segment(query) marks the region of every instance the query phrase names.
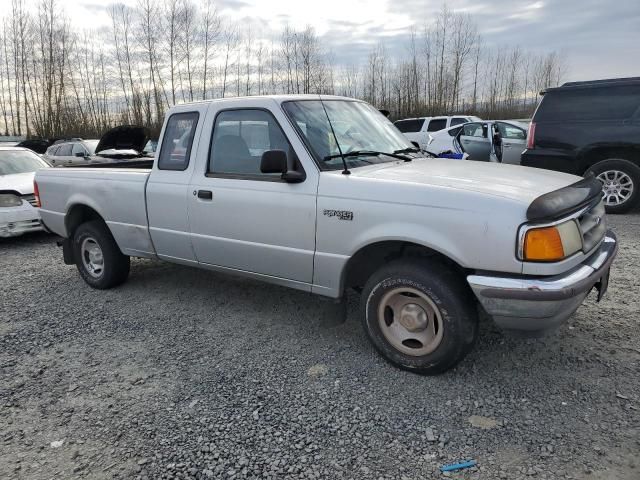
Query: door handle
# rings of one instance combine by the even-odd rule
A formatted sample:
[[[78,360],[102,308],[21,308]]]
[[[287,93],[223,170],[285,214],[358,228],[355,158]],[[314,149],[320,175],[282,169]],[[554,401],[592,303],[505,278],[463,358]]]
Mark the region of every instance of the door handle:
[[[212,191],[208,190],[198,190],[197,195],[198,198],[206,200],[212,200],[213,196]]]

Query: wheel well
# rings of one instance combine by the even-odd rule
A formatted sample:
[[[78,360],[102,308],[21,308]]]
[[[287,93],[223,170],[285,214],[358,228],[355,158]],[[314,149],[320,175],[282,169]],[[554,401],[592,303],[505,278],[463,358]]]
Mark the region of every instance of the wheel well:
[[[72,206],[65,217],[65,225],[68,237],[71,238],[78,227],[82,224],[92,220],[99,220],[104,221],[100,214],[92,208],[88,206],[79,204]]]
[[[587,170],[595,164],[605,159],[616,158],[629,160],[640,167],[640,148],[628,146],[630,147],[601,147],[590,150],[583,155],[582,173],[584,174]]]
[[[372,274],[387,263],[394,260],[402,258],[436,258],[461,275],[464,275],[464,269],[451,259],[437,251],[419,244],[403,241],[382,241],[365,246],[353,255],[347,263],[343,276],[342,291],[348,288],[362,288]]]

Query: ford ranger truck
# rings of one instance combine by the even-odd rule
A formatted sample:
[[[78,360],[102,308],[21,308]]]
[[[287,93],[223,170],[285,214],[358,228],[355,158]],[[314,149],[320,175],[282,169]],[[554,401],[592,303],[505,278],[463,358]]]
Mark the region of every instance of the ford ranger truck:
[[[155,159],[82,168],[40,170],[35,177],[42,219],[47,229],[62,237],[64,263],[75,264],[84,281],[93,288],[106,289],[123,284],[130,273],[130,257],[149,258],[241,275],[341,300],[351,288],[361,293],[362,324],[375,348],[391,363],[414,372],[433,374],[451,369],[468,354],[477,337],[479,313],[485,312],[503,329],[535,335],[551,330],[565,322],[595,287],[599,300],[607,289],[610,267],[618,249],[615,235],[607,229],[599,180],[520,166],[479,162],[426,158],[381,113],[365,102],[343,97],[308,95],[219,99],[171,107],[165,119]]]

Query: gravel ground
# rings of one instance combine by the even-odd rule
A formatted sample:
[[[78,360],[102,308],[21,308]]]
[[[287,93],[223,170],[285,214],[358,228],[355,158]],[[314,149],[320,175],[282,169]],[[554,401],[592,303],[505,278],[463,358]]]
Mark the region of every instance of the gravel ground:
[[[129,281],[118,289],[95,292],[82,282],[74,267],[64,265],[54,238],[43,233],[0,242],[1,301],[0,306],[0,478],[297,478],[428,479],[441,477],[439,465],[474,458],[479,466],[450,476],[454,478],[640,479],[640,336],[638,325],[640,298],[640,214],[609,217],[622,245],[607,297],[597,305],[592,294],[567,326],[546,339],[526,340],[505,337],[489,322],[483,322],[477,347],[458,368],[438,377],[421,377],[392,368],[373,351],[359,325],[356,297],[350,298],[348,322],[333,326],[325,321],[326,302],[301,292],[154,261],[134,260]]]

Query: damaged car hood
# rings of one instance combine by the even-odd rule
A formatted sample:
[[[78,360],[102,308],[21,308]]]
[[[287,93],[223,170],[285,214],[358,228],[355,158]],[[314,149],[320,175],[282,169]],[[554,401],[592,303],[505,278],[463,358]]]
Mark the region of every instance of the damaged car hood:
[[[33,194],[34,190],[33,184],[35,172],[22,173],[5,175],[0,175],[0,191],[13,191],[18,193],[21,195],[26,195]]]
[[[149,130],[144,127],[128,125],[123,125],[114,128],[106,132],[101,138],[95,150],[95,154],[101,156],[110,156],[133,157],[142,155],[146,144],[149,139]]]

